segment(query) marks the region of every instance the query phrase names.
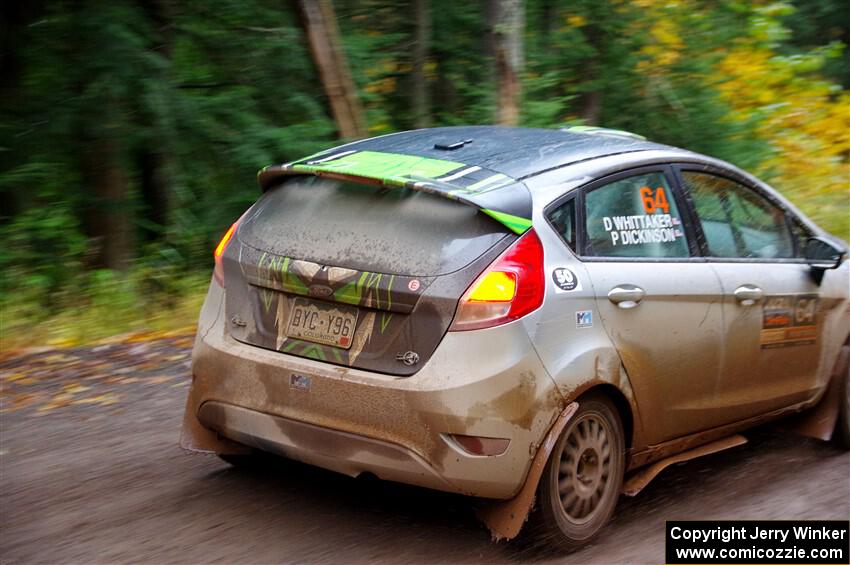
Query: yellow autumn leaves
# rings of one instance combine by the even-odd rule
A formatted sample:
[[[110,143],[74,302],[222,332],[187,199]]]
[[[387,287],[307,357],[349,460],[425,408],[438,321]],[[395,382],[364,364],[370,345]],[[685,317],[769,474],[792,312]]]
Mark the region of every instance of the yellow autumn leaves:
[[[180,388],[189,385],[189,362],[193,336],[185,333],[140,332],[103,340],[86,349],[71,349],[42,347],[0,354],[0,414],[24,412],[38,417],[60,409],[99,409],[121,403],[133,387],[161,387]]]
[[[779,39],[788,33],[782,18],[794,17],[792,6],[782,2],[755,2],[740,14],[747,32],[710,52],[713,72],[691,78],[715,91],[730,110],[725,120],[729,122],[747,122],[753,124],[756,137],[771,148],[770,156],[763,160],[753,172],[776,187],[820,226],[850,241],[850,95],[838,85],[830,82],[818,74],[826,59],[841,50],[834,44],[792,55],[778,52]],[[640,10],[640,17],[634,21],[634,33],[640,33],[644,39],[636,71],[647,79],[647,84],[655,84],[676,71],[672,67],[684,57],[699,57],[710,54],[694,53],[689,43],[695,23],[709,21],[712,7],[689,0],[635,0],[632,6]],[[578,22],[568,16],[567,21],[578,28]]]
[[[717,68],[717,88],[732,110],[729,120],[757,119],[757,135],[774,149],[773,155],[762,163],[756,173],[768,179],[818,224],[844,238],[850,238],[850,161],[850,96],[843,90],[808,71],[817,63],[777,55],[766,46],[749,46],[743,45],[730,50]]]

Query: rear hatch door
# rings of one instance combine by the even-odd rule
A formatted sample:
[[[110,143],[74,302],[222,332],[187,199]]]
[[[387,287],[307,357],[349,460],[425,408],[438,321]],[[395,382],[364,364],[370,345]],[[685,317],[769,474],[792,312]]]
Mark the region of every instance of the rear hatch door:
[[[281,177],[241,219],[232,243],[223,256],[228,327],[233,338],[255,346],[332,363],[397,375],[411,375],[430,358],[451,323],[459,298],[479,273],[518,237],[513,231],[477,208],[435,194],[403,187],[308,175]]]

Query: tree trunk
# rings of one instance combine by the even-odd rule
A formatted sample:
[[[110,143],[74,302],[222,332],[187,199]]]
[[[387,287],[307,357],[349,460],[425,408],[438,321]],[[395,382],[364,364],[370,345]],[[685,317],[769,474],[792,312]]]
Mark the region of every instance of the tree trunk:
[[[519,120],[520,99],[521,91],[520,78],[523,68],[524,5],[522,0],[491,0],[491,9],[494,21],[489,32],[493,34],[495,63],[497,79],[497,123],[504,125],[516,125]]]
[[[580,97],[580,117],[586,125],[599,125],[602,105],[602,92],[598,90],[592,90],[587,92],[583,92]]]
[[[90,265],[94,267],[121,270],[129,268],[134,252],[134,212],[126,166],[128,130],[125,116],[121,111],[121,98],[108,94],[102,94],[96,98],[88,101],[74,112],[78,166],[83,194],[81,215],[84,231],[91,243]],[[72,55],[71,61],[94,56],[98,53],[98,42],[87,34],[73,35],[69,51]],[[115,79],[106,70],[89,74],[76,72],[74,90],[78,96],[84,93],[87,82],[94,80]],[[81,2],[75,2],[71,11],[80,21],[89,15],[88,6]]]
[[[18,127],[21,92],[21,78],[24,73],[26,49],[22,47],[25,43],[29,26],[43,16],[44,7],[42,2],[6,2],[0,5],[0,122],[7,126],[7,131],[13,131]],[[20,192],[9,187],[0,188],[0,225],[14,218],[19,211],[25,208],[26,200]],[[4,144],[13,146],[0,152],[0,171],[7,171],[26,160],[24,149],[17,149],[13,140],[7,139]]]
[[[87,231],[95,243],[95,266],[121,270],[129,266],[132,247],[132,230],[127,177],[119,159],[120,152],[115,138],[110,139],[105,137],[90,144],[83,150],[81,169],[84,186],[91,191],[93,197],[86,213]]]
[[[581,75],[581,81],[586,84],[592,83],[579,97],[579,114],[585,125],[599,125],[602,111],[603,93],[596,83],[600,76],[598,60],[604,47],[604,32],[595,24],[587,26],[585,33],[588,42],[593,49],[594,54],[591,60],[584,64]]]
[[[540,28],[541,48],[546,49],[550,40],[556,29],[558,21],[558,12],[555,0],[545,0],[542,2]]]
[[[495,87],[498,81],[495,62],[496,54],[496,48],[495,29],[497,24],[498,8],[498,0],[481,0],[481,9],[484,16],[484,27],[482,37],[482,47],[485,72],[485,80],[487,84]]]
[[[147,223],[143,226],[145,239],[149,241],[160,239],[169,222],[172,180],[170,174],[167,135],[163,128],[157,128],[149,138],[143,139],[137,153],[137,164],[140,177],[140,191],[144,206],[143,213]],[[159,42],[152,51],[157,52],[170,64],[174,33],[172,3],[166,0],[144,0],[141,4],[154,24],[158,33]],[[158,78],[165,83],[169,83],[168,70]],[[147,116],[143,119],[155,120],[155,116]]]
[[[302,23],[309,45],[312,57],[325,91],[329,99],[332,114],[337,126],[340,138],[358,138],[365,137],[366,133],[362,109],[340,40],[333,7],[330,0],[297,0]]]
[[[148,224],[144,226],[144,238],[149,241],[154,241],[161,238],[169,222],[171,182],[168,174],[167,157],[163,152],[146,144],[139,152],[137,160],[141,195],[144,205],[144,214]]]
[[[425,68],[429,55],[432,23],[431,18],[431,8],[429,0],[414,0],[415,33],[414,34],[412,83],[413,81],[412,98],[412,103],[415,127],[420,128],[428,127],[430,123],[430,95]]]

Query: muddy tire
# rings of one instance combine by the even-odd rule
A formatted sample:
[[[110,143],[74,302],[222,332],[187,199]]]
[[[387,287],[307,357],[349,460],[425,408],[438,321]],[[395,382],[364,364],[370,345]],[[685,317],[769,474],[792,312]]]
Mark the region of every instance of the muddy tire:
[[[550,456],[538,486],[535,510],[530,519],[531,534],[540,542],[565,551],[573,551],[591,542],[611,518],[619,498],[624,472],[624,436],[622,424],[617,409],[605,396],[593,396],[579,400],[579,409],[564,429]]]
[[[846,345],[842,347],[839,359],[840,366],[836,375],[839,380],[838,392],[839,400],[839,412],[835,430],[833,435],[835,443],[845,449],[850,450],[850,345]]]

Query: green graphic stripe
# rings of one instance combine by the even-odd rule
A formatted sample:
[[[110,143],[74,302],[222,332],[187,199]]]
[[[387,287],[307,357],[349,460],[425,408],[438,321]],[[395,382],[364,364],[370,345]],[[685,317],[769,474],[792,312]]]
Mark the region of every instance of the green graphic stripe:
[[[480,194],[515,182],[508,176],[498,172],[467,187],[458,187],[454,190],[436,190],[425,182],[421,183],[413,182],[417,179],[436,179],[451,172],[469,166],[464,163],[400,154],[371,151],[357,151],[338,158],[312,165],[307,163],[311,158],[302,159],[296,163],[286,166],[287,170],[298,173],[336,173],[377,180],[388,186],[407,187],[434,193],[452,199]],[[358,303],[369,290],[375,287],[374,279],[365,280],[361,279],[356,285],[347,285],[335,293],[335,298],[341,302]],[[516,233],[522,234],[532,225],[530,220],[502,212],[480,208],[484,212]],[[326,153],[316,155],[325,158],[333,156]],[[375,295],[380,308],[380,294]]]
[[[304,295],[308,295],[308,289],[306,285],[293,274],[290,271],[291,263],[291,259],[287,257],[272,256],[265,252],[263,252],[258,261],[258,279],[274,284],[275,280],[272,276],[272,272],[280,272],[280,288],[275,289],[295,294]]]
[[[355,282],[351,282],[336,290],[333,294],[335,301],[356,305],[360,304],[361,297],[361,293],[359,285]],[[363,273],[360,277],[365,277],[367,273]]]
[[[386,312],[382,312],[381,318],[380,329],[381,334],[384,334],[387,327],[392,318],[393,314]]]
[[[532,220],[488,209],[481,208],[481,211],[490,216],[518,234],[522,234],[532,226]]]
[[[466,166],[462,163],[400,154],[376,152],[372,151],[360,151],[331,161],[310,165],[303,162],[297,163],[292,166],[292,171],[309,173],[326,172],[346,174],[379,180],[390,183],[402,185],[412,178],[420,177],[432,179]]]
[[[310,358],[322,361],[326,361],[326,357],[322,345],[307,345],[300,353],[300,355]]]
[[[265,313],[269,313],[274,297],[275,297],[275,293],[266,289],[261,289],[261,294],[264,307]]]

